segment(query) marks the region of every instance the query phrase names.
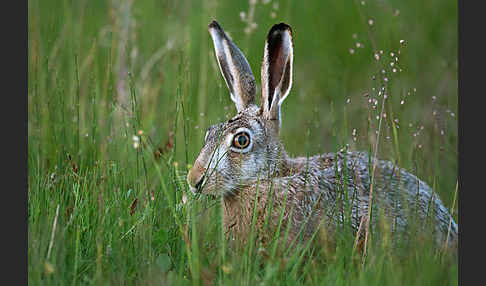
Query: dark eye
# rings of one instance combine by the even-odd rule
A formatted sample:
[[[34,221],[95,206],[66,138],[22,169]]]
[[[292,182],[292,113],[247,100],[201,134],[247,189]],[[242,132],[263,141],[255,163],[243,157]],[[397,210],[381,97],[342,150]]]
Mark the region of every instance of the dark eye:
[[[250,142],[250,138],[247,132],[241,132],[237,134],[236,134],[233,139],[233,146],[239,149],[242,149],[247,148]]]

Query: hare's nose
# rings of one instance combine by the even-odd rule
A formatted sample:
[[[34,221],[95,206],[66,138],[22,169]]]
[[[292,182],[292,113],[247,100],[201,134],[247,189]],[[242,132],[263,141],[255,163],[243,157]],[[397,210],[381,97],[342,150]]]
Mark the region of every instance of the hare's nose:
[[[200,189],[202,185],[203,180],[205,171],[205,168],[203,167],[196,161],[193,167],[189,172],[187,176],[187,182],[191,188],[192,191],[196,191]]]

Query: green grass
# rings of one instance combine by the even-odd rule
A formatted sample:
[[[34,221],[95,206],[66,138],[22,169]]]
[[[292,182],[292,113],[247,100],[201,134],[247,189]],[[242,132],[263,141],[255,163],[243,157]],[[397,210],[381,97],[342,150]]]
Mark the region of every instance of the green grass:
[[[28,1],[28,282],[33,285],[128,284],[132,285],[189,284],[248,285],[263,284],[396,285],[458,285],[458,257],[438,251],[418,238],[392,249],[388,236],[373,233],[365,262],[353,249],[354,237],[345,231],[336,238],[336,246],[331,248],[299,248],[293,253],[282,252],[275,244],[266,249],[255,243],[244,249],[232,248],[222,232],[220,201],[207,198],[193,198],[184,179],[201,147],[206,128],[233,115],[235,110],[215,60],[207,25],[216,18],[245,54],[259,84],[264,38],[272,24],[285,20],[293,27],[295,52],[293,89],[282,107],[282,139],[289,154],[303,156],[336,151],[349,144],[349,149],[373,152],[378,126],[377,114],[382,116],[378,148],[378,157],[397,162],[432,186],[457,221],[457,202],[453,205],[457,181],[457,3],[453,1],[364,1],[305,1],[282,1],[258,2],[252,9],[247,1],[134,1],[129,13],[118,6],[117,1]],[[243,10],[258,25],[248,34],[244,32],[248,24],[239,17]],[[381,113],[382,102],[378,92],[382,85],[386,87],[388,98]],[[134,135],[143,130],[138,148],[134,148]],[[380,100],[375,110],[368,101],[371,97]],[[390,66],[400,49],[398,64]],[[374,49],[379,53],[380,61],[375,60]]]

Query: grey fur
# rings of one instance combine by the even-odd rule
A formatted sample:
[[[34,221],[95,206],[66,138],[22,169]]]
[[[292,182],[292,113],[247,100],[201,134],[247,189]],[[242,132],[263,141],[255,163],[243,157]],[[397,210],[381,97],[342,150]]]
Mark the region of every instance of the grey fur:
[[[265,117],[265,106],[260,108],[251,101],[244,100],[248,105],[234,117],[226,122],[210,126],[203,148],[186,178],[192,191],[223,196],[224,224],[229,232],[244,241],[248,236],[255,204],[257,211],[257,232],[262,240],[269,240],[278,227],[281,215],[283,215],[282,228],[289,228],[288,242],[296,238],[300,234],[305,241],[320,227],[333,233],[344,220],[349,219],[353,230],[359,238],[364,235],[362,224],[367,221],[369,205],[372,166],[375,162],[366,152],[343,152],[322,154],[307,158],[303,157],[293,158],[288,156],[279,137],[280,118],[270,119]],[[458,227],[438,197],[428,185],[411,174],[388,161],[377,160],[374,177],[371,227],[378,222],[378,216],[384,217],[389,224],[391,231],[409,235],[411,217],[416,214],[420,220],[431,218],[437,243],[442,244],[446,241],[451,245],[456,245],[458,236]],[[251,132],[251,150],[239,151],[232,146],[233,136],[243,127]],[[264,227],[266,218],[269,218],[268,229]],[[347,203],[349,212],[343,207]]]

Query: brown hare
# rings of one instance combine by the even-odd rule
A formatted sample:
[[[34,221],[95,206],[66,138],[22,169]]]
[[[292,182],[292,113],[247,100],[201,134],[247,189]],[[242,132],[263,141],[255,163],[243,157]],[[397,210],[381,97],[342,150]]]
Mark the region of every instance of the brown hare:
[[[212,38],[218,63],[238,113],[228,121],[211,126],[207,131],[203,148],[186,178],[192,192],[222,196],[224,223],[226,230],[238,239],[245,241],[249,235],[254,209],[256,214],[255,226],[259,239],[264,241],[272,238],[278,228],[283,234],[288,227],[287,242],[299,238],[307,241],[320,226],[333,232],[347,218],[357,238],[362,237],[368,217],[371,183],[371,166],[376,165],[373,182],[372,227],[378,216],[389,218],[391,231],[402,231],[406,234],[412,212],[418,215],[421,222],[427,217],[432,219],[434,232],[439,243],[447,241],[451,244],[457,241],[458,228],[448,211],[430,187],[416,177],[388,161],[375,160],[365,152],[343,152],[322,154],[311,157],[290,158],[278,136],[281,123],[280,107],[292,87],[293,54],[292,29],[285,23],[276,24],[271,28],[265,41],[263,61],[261,69],[261,106],[257,106],[255,101],[256,83],[248,62],[245,57],[216,21],[209,23],[209,32]]]

